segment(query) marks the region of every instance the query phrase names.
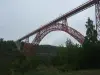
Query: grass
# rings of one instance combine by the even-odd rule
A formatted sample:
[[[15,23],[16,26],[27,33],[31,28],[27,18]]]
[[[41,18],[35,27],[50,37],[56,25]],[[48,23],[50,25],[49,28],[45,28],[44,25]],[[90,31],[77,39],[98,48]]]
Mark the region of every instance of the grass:
[[[100,69],[94,70],[83,70],[75,71],[61,72],[56,69],[57,68],[51,67],[39,66],[36,71],[32,70],[34,71],[30,71],[24,74],[25,75],[100,75]],[[22,75],[19,73],[15,74],[18,75]]]
[[[26,75],[100,75],[100,70],[81,70],[83,71],[78,71],[66,72],[53,72],[49,71],[47,72],[48,71],[37,72],[31,71],[25,74]]]

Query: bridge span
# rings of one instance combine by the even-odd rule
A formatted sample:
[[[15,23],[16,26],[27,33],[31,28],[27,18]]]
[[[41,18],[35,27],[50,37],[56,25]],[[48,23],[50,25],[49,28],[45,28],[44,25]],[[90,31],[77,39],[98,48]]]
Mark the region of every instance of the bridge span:
[[[68,12],[61,16],[46,24],[39,28],[34,31],[33,31],[30,33],[18,39],[17,41],[21,41],[25,39],[26,39],[27,42],[29,42],[29,37],[35,34],[36,34],[35,40],[36,38],[35,43],[37,44],[40,39],[40,35],[39,35],[41,31],[46,30],[44,33],[49,30],[46,29],[49,29],[47,28],[51,26],[52,28],[55,24],[55,27],[57,23],[60,23],[66,25],[68,29],[68,26],[67,19],[72,16],[90,7],[95,5],[95,10],[96,16],[95,14],[96,18],[96,27],[98,34],[98,38],[100,38],[100,0],[90,0],[85,3],[83,3],[83,4]],[[81,34],[82,37],[83,35],[82,34],[78,32],[73,33],[75,36],[70,35],[73,37],[77,40],[80,40],[84,38],[79,39],[79,36],[76,35]],[[76,31],[75,29],[70,30],[68,31],[74,31],[75,30]],[[34,42],[35,41],[31,42],[34,43]],[[82,43],[81,41],[80,43]],[[64,28],[63,29],[64,31]]]

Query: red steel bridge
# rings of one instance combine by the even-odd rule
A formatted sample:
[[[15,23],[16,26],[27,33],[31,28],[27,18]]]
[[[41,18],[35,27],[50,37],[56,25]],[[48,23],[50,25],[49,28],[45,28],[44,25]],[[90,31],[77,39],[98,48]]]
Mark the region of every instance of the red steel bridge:
[[[53,31],[54,31],[58,30],[63,31],[67,33],[77,40],[81,45],[84,41],[84,36],[79,32],[73,28],[69,26],[68,25],[67,19],[72,16],[84,10],[93,6],[95,6],[95,13],[96,23],[96,27],[98,34],[98,38],[100,41],[100,0],[89,0],[89,1],[79,6],[63,15],[57,18],[50,22],[39,28],[34,31],[33,31],[26,35],[18,39],[17,42],[22,42],[20,41],[25,40],[26,43],[29,43],[29,37],[35,34],[36,34],[35,38],[32,42],[31,44],[34,45],[38,45],[45,36],[49,33]]]

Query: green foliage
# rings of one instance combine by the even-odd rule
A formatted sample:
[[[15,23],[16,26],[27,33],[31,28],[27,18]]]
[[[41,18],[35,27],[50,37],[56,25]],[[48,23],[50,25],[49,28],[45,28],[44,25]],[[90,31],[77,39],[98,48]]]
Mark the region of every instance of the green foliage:
[[[22,54],[17,50],[16,44],[12,41],[4,41],[2,38],[0,41],[0,61],[1,59],[0,64],[0,74],[4,75],[8,75],[12,72],[10,71],[12,67],[12,62],[16,59],[18,59],[16,58]]]
[[[86,23],[86,29],[87,27],[86,35],[83,45],[84,48],[91,47],[88,45],[95,44],[98,42],[97,39],[97,32],[94,25],[93,26],[93,22],[92,19],[91,21],[89,17],[88,20]]]
[[[99,61],[100,54],[99,56],[100,52],[100,44],[98,40],[97,39],[97,31],[95,29],[95,25],[94,27],[93,22],[92,19],[91,21],[89,17],[88,20],[86,23],[86,29],[87,27],[86,35],[83,45],[84,50],[83,55],[83,60],[81,66],[81,67],[86,68],[100,68],[100,64],[99,66],[100,60]]]
[[[100,70],[100,43],[97,39],[97,31],[95,30],[95,26],[93,25],[93,21],[89,19],[88,20],[86,23],[86,28],[87,28],[85,40],[82,46],[78,44],[74,44],[70,39],[67,39],[66,43],[66,47],[61,46],[61,47],[52,46],[48,45],[38,45],[33,47],[35,48],[29,48],[31,49],[30,51],[34,52],[33,55],[29,56],[24,56],[25,54],[19,52],[17,49],[16,45],[14,41],[5,41],[2,39],[0,39],[0,70],[0,74],[5,75],[10,75],[17,72],[17,73],[21,73],[19,74],[23,75],[29,72],[29,71],[33,71],[39,73],[37,72],[44,68],[47,73],[48,71],[46,70],[51,68],[57,70],[57,73],[63,72],[67,72],[73,70],[90,69],[95,69],[99,68]],[[22,42],[21,42],[21,47],[22,51],[24,50],[23,45],[24,47],[24,43]],[[28,49],[27,47],[26,51]],[[42,67],[39,66],[43,65],[42,66]],[[30,55],[29,53],[28,55]]]

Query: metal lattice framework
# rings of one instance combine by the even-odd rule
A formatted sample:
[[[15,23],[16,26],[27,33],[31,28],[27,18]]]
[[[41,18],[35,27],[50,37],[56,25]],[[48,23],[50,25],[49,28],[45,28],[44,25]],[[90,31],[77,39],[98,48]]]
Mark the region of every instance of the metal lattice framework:
[[[67,22],[66,18],[67,19],[72,16],[90,7],[94,5],[95,5],[95,11],[96,23],[96,27],[98,35],[98,40],[100,40],[100,0],[90,0],[85,3],[72,10],[65,14],[61,16],[46,24],[42,27],[41,27],[38,29],[34,31],[33,31],[30,33],[17,40],[19,42],[25,39],[27,40],[25,42],[29,43],[29,37],[35,34],[36,34],[36,36],[32,43],[32,44],[36,45],[40,43],[40,42],[46,35],[52,31],[61,30],[59,31],[64,31],[73,37],[80,43],[82,44],[84,40],[84,36],[79,32],[71,27],[68,26]]]
[[[100,1],[98,0],[96,0],[95,8],[96,20],[96,27],[98,34],[98,40],[100,40]]]
[[[76,30],[72,28],[67,25],[66,26],[66,22],[65,24],[63,23],[55,23],[55,24],[45,27],[45,28],[38,32],[35,38],[32,43],[33,44],[38,45],[45,36],[49,33],[53,31],[57,31],[58,30],[63,31],[67,33],[77,40],[81,45],[84,41],[84,37],[81,33]],[[58,37],[59,37],[59,36],[58,35]]]

